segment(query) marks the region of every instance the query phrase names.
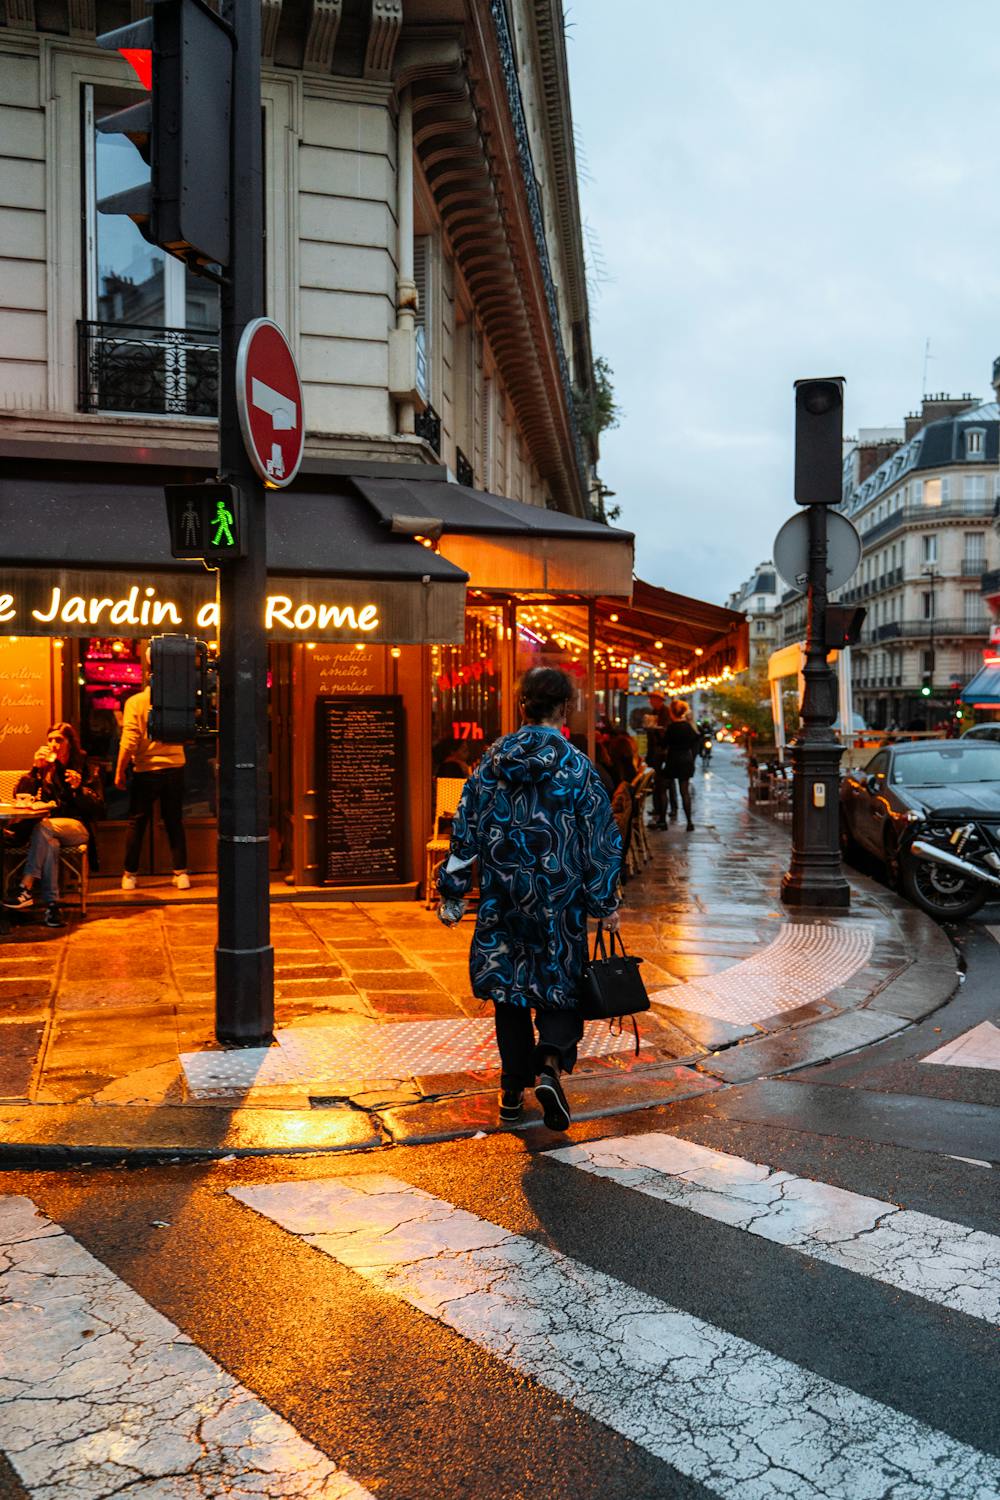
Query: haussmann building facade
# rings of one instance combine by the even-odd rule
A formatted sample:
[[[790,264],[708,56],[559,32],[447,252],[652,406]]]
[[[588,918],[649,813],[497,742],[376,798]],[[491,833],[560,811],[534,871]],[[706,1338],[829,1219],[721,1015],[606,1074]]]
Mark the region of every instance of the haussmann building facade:
[[[486,742],[517,724],[514,681],[534,663],[562,664],[579,684],[572,728],[586,746],[641,649],[663,671],[738,669],[745,646],[741,620],[650,590],[645,614],[631,614],[633,537],[597,522],[591,503],[597,444],[581,437],[577,416],[588,407],[592,361],[561,5],[540,0],[314,0],[303,6],[263,0],[265,306],[295,349],[304,386],[307,455],[295,484],[268,497],[268,600],[272,875],[300,887],[401,896],[418,890],[433,812],[435,767],[454,741]],[[215,473],[219,305],[214,287],[147,243],[129,220],[97,213],[98,199],[141,180],[142,162],[125,139],[97,131],[99,120],[140,97],[121,58],[97,48],[94,35],[135,18],[126,0],[5,0],[0,44],[0,771],[23,769],[52,718],[74,721],[88,752],[112,768],[124,700],[140,686],[149,636],[179,630],[212,641],[217,619],[214,573],[171,558],[162,487]],[[215,740],[188,746],[186,808],[192,870],[212,871],[215,857]],[[126,802],[106,774],[107,814],[98,831],[103,872],[120,871]],[[167,867],[163,840],[153,843],[147,875]]]

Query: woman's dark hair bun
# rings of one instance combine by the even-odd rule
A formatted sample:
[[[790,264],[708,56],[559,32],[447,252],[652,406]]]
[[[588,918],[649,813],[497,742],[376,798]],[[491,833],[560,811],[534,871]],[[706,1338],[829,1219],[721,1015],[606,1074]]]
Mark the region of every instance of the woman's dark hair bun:
[[[534,667],[524,674],[519,686],[519,694],[525,716],[530,722],[539,722],[550,717],[559,706],[570,701],[574,695],[574,686],[568,675],[557,668],[545,667]]]

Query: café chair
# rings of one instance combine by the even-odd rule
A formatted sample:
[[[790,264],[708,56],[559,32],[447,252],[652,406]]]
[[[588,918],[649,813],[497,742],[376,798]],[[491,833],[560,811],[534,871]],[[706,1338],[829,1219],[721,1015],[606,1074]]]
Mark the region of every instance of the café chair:
[[[86,917],[89,889],[89,855],[87,841],[77,845],[67,845],[60,850],[60,901],[65,891],[67,874],[79,892],[81,917]],[[26,862],[26,850],[22,847],[16,848],[4,847],[3,873],[5,887],[9,887],[20,874]],[[12,801],[15,794],[14,790],[24,771],[0,771],[0,802]],[[9,830],[4,829],[5,841]]]
[[[433,910],[437,903],[437,894],[434,885],[434,876],[439,865],[447,855],[450,847],[450,822],[457,810],[466,781],[460,777],[442,777],[435,780],[435,808],[432,834],[426,845],[425,884],[424,894],[426,910]],[[442,829],[443,819],[449,820]]]
[[[643,865],[651,859],[651,853],[646,832],[645,805],[652,791],[655,773],[648,769],[638,773],[631,783],[635,810],[632,824],[630,844],[630,863],[636,867],[630,873],[639,873]]]

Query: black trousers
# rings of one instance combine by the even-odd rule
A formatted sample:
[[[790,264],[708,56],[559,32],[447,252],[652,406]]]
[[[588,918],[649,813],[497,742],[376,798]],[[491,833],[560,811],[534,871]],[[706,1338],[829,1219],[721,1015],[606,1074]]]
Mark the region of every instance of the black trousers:
[[[561,1072],[571,1073],[577,1059],[577,1045],[583,1035],[583,1018],[577,1009],[536,1009],[534,1026],[530,1007],[498,1002],[494,1007],[496,1036],[501,1062],[501,1087],[505,1090],[517,1091],[533,1086],[547,1056],[557,1055]],[[535,1036],[535,1025],[538,1030],[538,1041]]]
[[[124,861],[124,870],[132,875],[138,871],[143,841],[150,821],[155,803],[159,800],[161,817],[171,846],[173,869],[177,871],[187,870],[186,842],[183,819],[184,768],[178,767],[134,774],[131,782],[128,823]]]
[[[678,805],[677,790],[678,783],[680,788],[680,797],[688,822],[691,822],[692,806],[690,783],[690,776],[674,777],[667,778],[667,787],[671,816],[676,818]]]

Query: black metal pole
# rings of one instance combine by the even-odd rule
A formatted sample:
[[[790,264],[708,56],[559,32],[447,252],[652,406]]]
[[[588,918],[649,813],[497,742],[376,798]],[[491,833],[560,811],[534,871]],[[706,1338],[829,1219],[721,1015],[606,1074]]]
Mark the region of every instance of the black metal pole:
[[[801,728],[791,747],[794,776],[793,793],[792,858],[782,883],[782,899],[787,905],[838,908],[850,907],[850,888],[842,870],[839,845],[839,764],[842,748],[831,728],[838,712],[835,676],[826,659],[827,561],[827,506],[814,503],[806,507],[809,520],[808,616]]]
[[[224,0],[223,15],[236,32],[231,121],[231,261],[221,300],[219,440],[219,475],[238,485],[244,496],[247,521],[247,556],[220,565],[219,688],[218,929],[216,952],[216,1035],[220,1041],[248,1045],[266,1043],[274,1030],[274,957],[269,928],[269,829],[267,655],[263,614],[266,585],[266,519],[264,486],[251,465],[242,440],[236,398],[236,356],[245,325],[264,314],[261,90],[260,77],[261,18],[259,0]]]

